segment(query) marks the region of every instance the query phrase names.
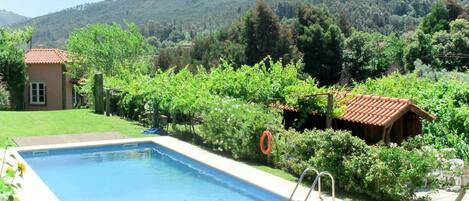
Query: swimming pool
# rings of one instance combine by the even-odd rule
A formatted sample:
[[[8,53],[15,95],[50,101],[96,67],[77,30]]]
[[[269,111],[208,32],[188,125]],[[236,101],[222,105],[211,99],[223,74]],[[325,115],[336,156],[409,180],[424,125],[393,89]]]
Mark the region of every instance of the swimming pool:
[[[268,200],[276,201],[285,200],[284,198],[227,174],[153,142],[141,142],[135,143],[120,144],[86,147],[70,148],[29,151],[19,151],[20,155],[61,201],[132,201],[136,200],[145,201],[164,200],[173,201],[216,201],[220,200],[245,201],[251,200],[258,201]]]

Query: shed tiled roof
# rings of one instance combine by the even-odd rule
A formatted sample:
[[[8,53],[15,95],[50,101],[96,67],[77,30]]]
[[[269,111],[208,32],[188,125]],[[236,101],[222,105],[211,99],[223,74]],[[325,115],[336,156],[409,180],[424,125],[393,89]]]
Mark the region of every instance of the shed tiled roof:
[[[38,48],[36,49],[32,49],[28,51],[25,55],[25,63],[28,64],[64,64],[67,60],[67,54],[65,51],[58,49],[50,49]]]
[[[435,117],[421,109],[412,103],[412,100],[378,96],[373,96],[358,94],[348,94],[347,97],[351,97],[345,102],[346,110],[342,116],[336,118],[342,120],[378,126],[388,126],[398,119],[407,112],[410,111],[427,120],[431,121],[435,119]],[[274,104],[273,107],[289,111],[298,111],[298,110],[290,106],[278,104]],[[338,99],[345,97],[345,96],[339,96]]]

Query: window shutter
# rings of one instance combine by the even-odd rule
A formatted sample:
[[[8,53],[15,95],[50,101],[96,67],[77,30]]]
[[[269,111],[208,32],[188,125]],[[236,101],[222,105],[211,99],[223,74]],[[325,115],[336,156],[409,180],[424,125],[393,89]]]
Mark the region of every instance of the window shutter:
[[[48,101],[47,100],[47,87],[45,83],[44,84],[44,101],[46,106],[47,104]]]

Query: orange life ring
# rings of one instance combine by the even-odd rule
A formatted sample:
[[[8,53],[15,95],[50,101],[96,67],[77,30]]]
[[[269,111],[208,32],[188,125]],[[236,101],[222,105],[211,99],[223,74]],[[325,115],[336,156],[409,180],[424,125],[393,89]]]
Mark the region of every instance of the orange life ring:
[[[267,130],[263,132],[260,139],[260,148],[262,153],[269,156],[272,151],[272,142],[273,138],[272,134],[268,131]],[[266,136],[267,138],[267,147],[265,147],[264,143]]]

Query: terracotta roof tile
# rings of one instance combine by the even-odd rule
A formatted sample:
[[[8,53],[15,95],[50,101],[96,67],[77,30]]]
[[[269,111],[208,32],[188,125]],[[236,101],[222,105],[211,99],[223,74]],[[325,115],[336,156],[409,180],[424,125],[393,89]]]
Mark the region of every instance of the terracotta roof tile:
[[[388,126],[407,112],[411,111],[417,114],[421,117],[430,121],[436,118],[435,117],[414,105],[411,100],[379,96],[374,96],[358,94],[347,94],[347,96],[340,94],[335,95],[339,100],[345,97],[351,97],[345,104],[346,108],[345,114],[336,118],[338,119],[366,124],[381,126]],[[287,105],[277,104],[272,104],[273,107],[289,111],[299,111],[295,108]]]
[[[67,60],[67,54],[65,51],[58,49],[48,49],[39,48],[35,49],[32,49],[28,51],[25,55],[25,63],[28,64],[64,64]]]

